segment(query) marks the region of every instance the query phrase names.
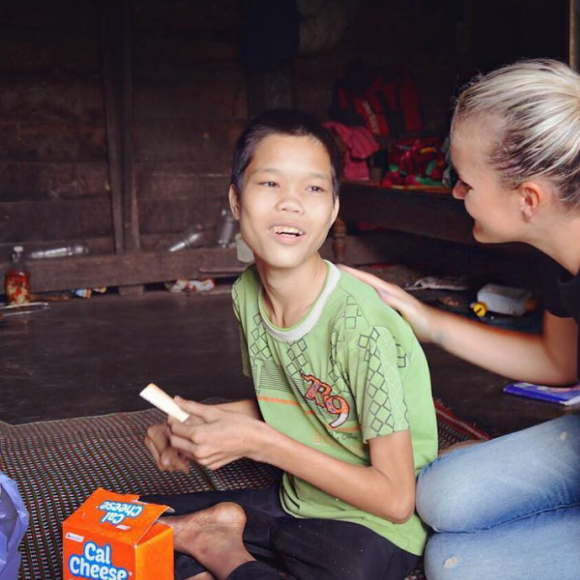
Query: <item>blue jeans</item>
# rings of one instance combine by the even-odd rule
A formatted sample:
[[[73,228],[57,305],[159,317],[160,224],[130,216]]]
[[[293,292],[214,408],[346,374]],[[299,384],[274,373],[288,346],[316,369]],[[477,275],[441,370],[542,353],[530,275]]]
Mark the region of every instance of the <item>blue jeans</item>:
[[[421,517],[435,532],[429,539],[425,554],[425,567],[428,580],[580,580],[580,414],[570,415],[478,445],[455,451],[434,461],[420,472],[417,493],[417,508]]]

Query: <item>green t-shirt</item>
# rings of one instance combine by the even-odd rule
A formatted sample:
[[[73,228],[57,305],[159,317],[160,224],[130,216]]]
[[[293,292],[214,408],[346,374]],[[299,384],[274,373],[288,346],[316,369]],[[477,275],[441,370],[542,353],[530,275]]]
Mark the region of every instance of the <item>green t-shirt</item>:
[[[282,329],[271,324],[263,308],[263,289],[255,266],[249,267],[235,283],[232,292],[235,312],[242,328],[242,355],[245,375],[252,376],[261,413],[267,423],[293,439],[346,463],[365,466],[370,465],[368,439],[410,429],[416,472],[435,459],[437,452],[437,428],[428,367],[423,351],[409,326],[396,311],[384,305],[375,290],[327,262],[328,270],[323,290],[310,310],[296,326]],[[416,513],[406,523],[396,524],[359,509],[322,491],[298,477],[284,473],[281,489],[281,504],[289,514],[302,518],[326,518],[352,522],[366,526],[408,552],[421,555],[427,536],[425,528]]]

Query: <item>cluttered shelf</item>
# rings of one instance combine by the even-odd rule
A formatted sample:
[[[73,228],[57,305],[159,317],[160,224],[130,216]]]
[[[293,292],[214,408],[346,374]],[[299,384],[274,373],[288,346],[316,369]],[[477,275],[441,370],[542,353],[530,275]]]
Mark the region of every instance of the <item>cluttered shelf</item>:
[[[342,183],[340,193],[340,207],[339,218],[335,224],[333,231],[337,256],[339,262],[344,253],[343,240],[346,234],[346,223],[359,223],[377,226],[392,230],[456,243],[473,245],[477,243],[472,236],[472,220],[466,212],[462,203],[451,196],[451,189],[440,187],[421,187],[387,188],[376,182],[347,182]]]
[[[377,182],[368,181],[364,182],[345,181],[341,184],[339,216],[333,227],[333,245],[335,258],[339,263],[362,264],[357,255],[373,255],[377,262],[399,262],[428,273],[465,275],[479,283],[490,281],[515,285],[534,286],[537,269],[537,252],[523,244],[480,244],[474,238],[472,232],[473,220],[465,210],[463,202],[455,199],[449,188],[424,186],[386,187]]]

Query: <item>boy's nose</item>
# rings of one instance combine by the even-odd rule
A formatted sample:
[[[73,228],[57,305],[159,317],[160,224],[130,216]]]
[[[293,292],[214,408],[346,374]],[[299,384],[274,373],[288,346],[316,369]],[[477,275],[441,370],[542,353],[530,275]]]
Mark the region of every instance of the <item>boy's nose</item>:
[[[285,191],[279,200],[277,204],[277,209],[281,211],[300,213],[303,211],[303,207],[298,195],[292,191]]]

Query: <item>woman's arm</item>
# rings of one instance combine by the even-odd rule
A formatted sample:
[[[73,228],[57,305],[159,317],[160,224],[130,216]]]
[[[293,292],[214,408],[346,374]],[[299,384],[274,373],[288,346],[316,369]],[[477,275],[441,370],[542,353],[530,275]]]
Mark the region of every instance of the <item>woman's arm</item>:
[[[574,382],[577,378],[576,369],[578,326],[572,318],[559,318],[548,313],[544,314],[544,328],[542,334],[535,335],[499,329],[425,305],[397,286],[387,283],[372,275],[346,267],[340,267],[375,288],[384,302],[400,312],[409,323],[420,340],[437,344],[452,354],[495,373],[515,379],[542,384],[562,385]]]
[[[435,332],[435,343],[449,352],[474,364],[501,375],[518,380],[540,384],[563,385],[576,381],[577,339],[578,327],[573,319],[556,317],[548,313],[544,314],[543,332],[539,334],[529,334],[496,328],[432,308]]]

